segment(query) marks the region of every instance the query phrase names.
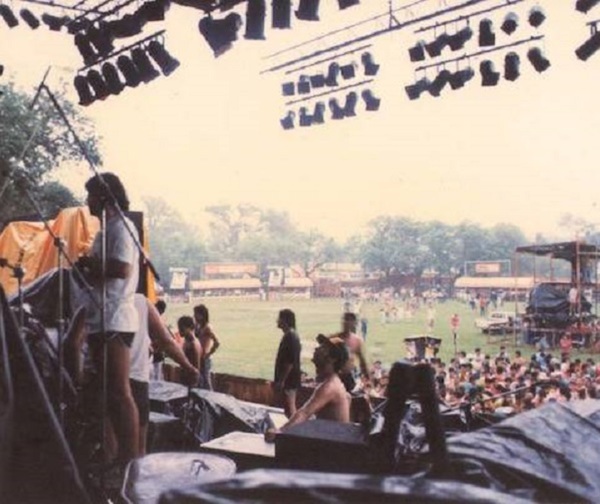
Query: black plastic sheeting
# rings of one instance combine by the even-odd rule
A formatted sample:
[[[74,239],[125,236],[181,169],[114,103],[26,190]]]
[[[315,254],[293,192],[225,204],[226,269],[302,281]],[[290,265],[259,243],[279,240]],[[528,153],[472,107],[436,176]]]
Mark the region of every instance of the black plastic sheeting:
[[[193,389],[191,394],[193,399],[191,411],[186,422],[193,433],[198,442],[203,443],[235,431],[254,433],[264,433],[270,426],[268,408],[261,405],[238,401],[233,396],[221,393],[197,389]]]
[[[600,498],[600,400],[589,400],[569,403],[553,403],[531,411],[517,415],[494,426],[471,433],[457,435],[448,439],[447,444],[454,465],[462,467],[477,466],[481,469],[479,477],[488,485],[497,487],[502,486],[505,491],[527,493],[535,500],[561,502],[598,502]],[[458,471],[457,476],[467,480],[466,471]]]
[[[159,500],[159,504],[172,504],[211,503],[215,504],[304,503],[342,504],[353,503],[427,503],[436,502],[516,504],[529,501],[493,490],[456,482],[427,480],[423,476],[411,478],[396,476],[379,477],[375,476],[319,473],[315,472],[270,470],[255,470],[239,474],[231,479],[206,485],[166,491]]]
[[[0,334],[3,349],[2,374],[10,376],[14,395],[9,396],[10,403],[2,407],[12,414],[0,423],[0,438],[3,442],[0,467],[4,471],[0,478],[4,485],[0,500],[9,503],[89,503],[89,496],[85,490],[72,454],[59,424],[47,392],[29,347],[22,338],[0,287],[0,308],[2,312]]]
[[[570,306],[568,299],[568,293],[549,284],[540,284],[531,290],[529,301],[527,308],[527,313],[560,314],[568,314]],[[589,312],[591,309],[591,305],[582,295],[581,300],[581,312]]]

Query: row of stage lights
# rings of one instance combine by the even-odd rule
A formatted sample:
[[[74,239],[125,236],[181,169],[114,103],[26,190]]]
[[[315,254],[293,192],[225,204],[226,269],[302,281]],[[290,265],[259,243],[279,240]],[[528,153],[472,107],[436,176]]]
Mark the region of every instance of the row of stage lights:
[[[471,66],[454,72],[444,69],[439,72],[435,78],[431,81],[425,77],[404,88],[410,100],[416,100],[424,93],[428,91],[433,97],[439,97],[443,89],[448,85],[453,91],[462,88],[475,77],[475,72]],[[488,59],[481,61],[479,70],[481,77],[481,87],[490,87],[498,85],[502,74],[496,70],[493,61]],[[504,79],[508,81],[516,81],[520,76],[520,56],[515,52],[510,52],[505,55],[504,62]],[[540,48],[534,47],[527,52],[527,57],[534,69],[539,73],[545,72],[551,65],[550,61],[544,56]]]
[[[309,111],[308,107],[300,107],[297,114],[293,111],[288,111],[286,115],[280,120],[281,127],[285,130],[293,129],[296,125],[295,120],[298,114],[298,126],[303,127],[324,124],[325,120],[325,114],[327,107],[323,101],[319,101],[315,103],[312,115]],[[328,103],[332,120],[340,120],[356,116],[356,109],[359,99],[357,92],[353,91],[346,94],[344,105],[341,106],[337,98],[331,98]],[[365,106],[365,111],[371,112],[379,110],[381,99],[376,97],[370,89],[364,89],[360,94]]]
[[[465,27],[457,31],[454,34],[442,33],[430,42],[419,41],[412,47],[408,49],[409,57],[412,62],[417,62],[424,61],[427,55],[431,58],[435,58],[440,56],[443,50],[447,47],[452,51],[457,51],[463,49],[468,42],[473,38],[474,32],[468,23]],[[479,47],[491,47],[496,45],[496,35],[492,21],[486,18],[479,21],[478,43]],[[516,13],[510,12],[505,17],[500,29],[509,36],[515,33],[519,25],[519,19]],[[528,21],[531,26],[538,29],[544,22],[546,17],[543,11],[538,7],[533,7],[529,13],[528,17]]]
[[[282,96],[306,95],[310,94],[311,90],[320,89],[326,87],[335,87],[339,85],[338,79],[340,75],[345,81],[353,79],[356,77],[357,64],[353,62],[341,65],[336,62],[331,62],[328,67],[327,73],[318,73],[311,75],[301,75],[296,82],[289,81],[282,84]],[[363,68],[363,75],[367,77],[372,77],[378,74],[380,65],[375,62],[371,52],[364,52],[361,57],[361,61]]]
[[[0,4],[0,16],[8,27],[12,29],[20,25],[19,17],[30,29],[34,30],[38,29],[42,23],[46,25],[50,31],[61,31],[63,27],[68,26],[72,19],[68,16],[56,16],[46,13],[42,13],[41,18],[29,9],[23,8],[18,11],[19,18],[14,12],[8,4]]]
[[[143,83],[149,83],[161,75],[168,76],[176,70],[180,63],[170,55],[159,40],[153,39],[146,43],[134,46],[128,55],[122,53],[116,58],[116,62],[104,61],[99,69],[92,68],[85,74],[78,74],[74,80],[74,85],[79,96],[79,103],[84,106],[90,105],[97,100],[103,100],[111,95],[118,95],[127,87],[136,87]]]

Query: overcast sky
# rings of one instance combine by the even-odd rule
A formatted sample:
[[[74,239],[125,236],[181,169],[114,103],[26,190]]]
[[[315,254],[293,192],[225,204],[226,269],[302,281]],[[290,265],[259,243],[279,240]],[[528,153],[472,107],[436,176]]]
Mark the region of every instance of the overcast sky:
[[[166,47],[182,64],[169,78],[164,77],[86,108],[103,139],[104,168],[120,174],[137,202],[144,195],[162,196],[190,219],[203,223],[202,208],[210,204],[247,202],[288,211],[302,228],[316,227],[340,239],[360,231],[368,220],[383,213],[455,223],[467,219],[487,225],[509,221],[522,227],[531,238],[536,232],[555,233],[560,215],[569,212],[599,222],[598,196],[600,173],[596,165],[599,126],[600,52],[585,63],[576,59],[574,49],[590,36],[585,21],[600,18],[600,6],[586,16],[573,10],[574,1],[541,1],[548,18],[538,33],[526,24],[527,11],[537,3],[526,0],[511,8],[520,15],[520,28],[510,38],[496,28],[498,45],[540,34],[547,36],[540,46],[553,64],[546,73],[537,74],[526,59],[527,44],[515,49],[521,56],[522,77],[515,82],[501,81],[497,87],[481,88],[479,75],[460,91],[444,90],[440,99],[428,95],[411,103],[403,88],[414,81],[414,66],[408,59],[407,48],[419,38],[412,27],[371,40],[371,50],[381,68],[372,89],[382,100],[380,111],[367,113],[359,103],[357,116],[315,127],[283,131],[278,122],[286,110],[279,86],[287,77],[281,73],[259,74],[271,61],[263,56],[386,10],[387,0],[370,0],[340,13],[334,0],[322,0],[321,23],[293,22],[293,30],[267,30],[266,42],[239,40],[232,50],[216,60],[197,29],[200,11],[173,6],[168,14]],[[73,74],[63,69],[82,66],[71,36],[47,32],[43,27],[34,32],[23,25],[12,30],[0,23],[0,61],[15,80],[26,87],[34,87],[49,64],[54,65],[49,83],[55,86],[61,77],[71,81]],[[374,22],[283,55],[292,59],[382,26]],[[397,13],[401,22],[429,11],[463,2],[431,0],[407,13]],[[70,168],[62,179],[78,189],[88,173]],[[502,9],[488,15],[498,27],[508,10]],[[500,68],[507,50],[490,54]],[[146,34],[163,27],[160,23],[147,26]],[[503,3],[484,1],[475,10]],[[360,52],[339,61],[359,60]],[[470,61],[477,70],[480,62],[476,57]],[[470,42],[470,52],[478,50],[476,42]],[[327,66],[311,67],[311,73]],[[476,29],[480,16],[471,23]],[[432,31],[421,36],[431,39]]]

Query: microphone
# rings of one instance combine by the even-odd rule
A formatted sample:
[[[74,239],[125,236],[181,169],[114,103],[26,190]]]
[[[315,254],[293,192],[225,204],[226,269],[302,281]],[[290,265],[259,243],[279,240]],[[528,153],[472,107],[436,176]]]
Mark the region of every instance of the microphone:
[[[42,80],[39,85],[37,89],[34,97],[30,105],[29,106],[29,110],[32,110],[37,102],[38,99],[42,90],[45,86],[45,82],[49,74],[51,67],[48,67],[48,68],[45,73]]]

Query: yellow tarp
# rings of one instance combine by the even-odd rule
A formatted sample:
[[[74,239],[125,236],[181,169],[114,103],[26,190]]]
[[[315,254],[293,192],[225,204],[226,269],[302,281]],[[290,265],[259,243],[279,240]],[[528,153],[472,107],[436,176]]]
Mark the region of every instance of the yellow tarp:
[[[58,254],[51,236],[42,223],[21,221],[11,223],[0,233],[0,258],[4,258],[12,265],[20,263],[25,270],[24,285],[32,281],[52,269],[58,267]],[[81,256],[88,252],[99,229],[99,222],[97,218],[91,216],[86,206],[63,209],[55,220],[49,222],[50,227],[55,235],[61,238],[64,242],[65,251],[70,259],[74,262]],[[8,296],[17,291],[17,282],[9,268],[0,268],[0,283]],[[151,300],[155,299],[154,279],[150,273],[148,280],[148,296]],[[143,247],[148,251],[147,236],[146,231]],[[63,259],[63,267],[69,266]]]

